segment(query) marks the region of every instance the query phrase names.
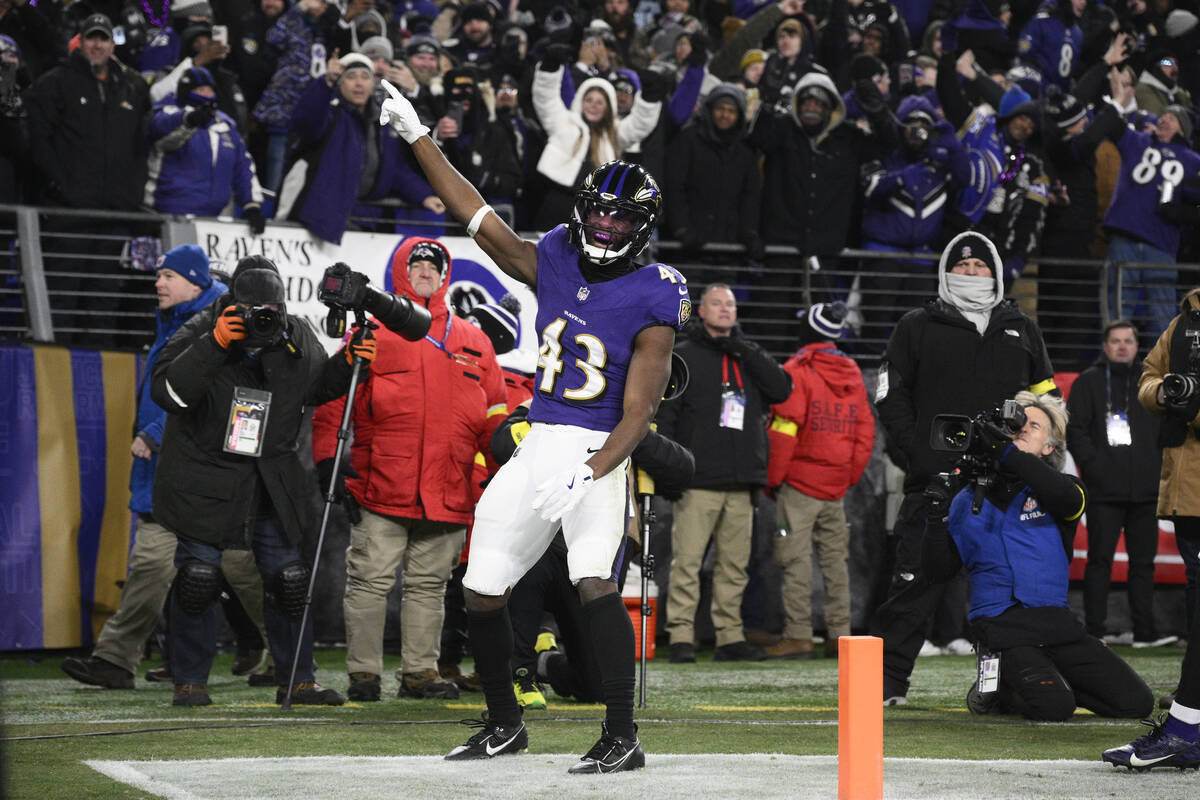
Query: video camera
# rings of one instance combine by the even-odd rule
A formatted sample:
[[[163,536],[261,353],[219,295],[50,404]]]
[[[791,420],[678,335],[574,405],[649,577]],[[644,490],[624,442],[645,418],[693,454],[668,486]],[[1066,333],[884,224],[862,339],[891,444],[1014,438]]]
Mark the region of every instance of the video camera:
[[[1017,433],[1027,423],[1024,406],[1012,399],[1004,401],[1002,405],[988,412],[981,412],[973,418],[961,415],[944,414],[936,415],[931,422],[930,435],[930,449],[939,452],[962,453],[954,471],[962,483],[971,482],[974,486],[972,513],[979,513],[988,487],[994,482],[996,474],[982,431],[984,425],[993,426],[1011,435]]]
[[[324,270],[317,298],[330,309],[325,322],[326,335],[335,338],[343,337],[346,329],[346,311],[354,311],[358,325],[364,325],[368,313],[390,330],[410,341],[418,341],[428,332],[431,322],[430,311],[403,297],[369,287],[369,278],[364,274],[356,272],[344,263],[338,262]]]

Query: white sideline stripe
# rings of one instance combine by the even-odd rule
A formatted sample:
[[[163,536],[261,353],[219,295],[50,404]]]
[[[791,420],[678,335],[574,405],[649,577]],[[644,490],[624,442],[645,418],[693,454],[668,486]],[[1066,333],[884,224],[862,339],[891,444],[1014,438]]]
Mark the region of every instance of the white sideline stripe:
[[[131,766],[132,762],[100,761],[84,761],[87,766],[117,781],[131,785],[146,792],[171,800],[203,800],[205,799],[177,786],[149,776]]]
[[[82,763],[109,777],[169,800],[262,800],[277,798],[291,800],[377,800],[381,797],[485,797],[491,800],[531,800],[535,798],[610,800],[614,797],[654,796],[655,800],[695,800],[710,797],[751,797],[758,800],[837,796],[837,757],[766,754],[714,754],[662,755],[649,753],[646,770],[603,776],[569,776],[565,770],[578,759],[578,754],[539,754],[466,762],[447,762],[440,756],[401,756],[393,757],[319,756],[295,758],[241,758],[177,761],[86,761]],[[1097,752],[1095,760],[1024,760],[1006,759],[971,761],[925,758],[885,758],[883,796],[889,800],[954,800],[985,797],[991,800],[1022,800],[1053,797],[1057,800],[1095,800],[1134,795],[1163,800],[1195,799],[1197,788],[1196,773],[1165,770],[1135,775],[1102,763]]]

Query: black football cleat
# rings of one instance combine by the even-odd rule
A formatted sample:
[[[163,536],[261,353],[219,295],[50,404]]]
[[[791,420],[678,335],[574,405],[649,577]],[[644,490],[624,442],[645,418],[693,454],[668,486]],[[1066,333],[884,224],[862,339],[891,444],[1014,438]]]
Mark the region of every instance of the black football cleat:
[[[492,758],[496,756],[517,754],[526,750],[528,746],[528,736],[523,720],[514,725],[504,725],[489,718],[486,711],[481,719],[470,719],[462,720],[462,724],[481,729],[469,738],[466,743],[455,748],[443,758],[446,760],[472,760]]]
[[[602,774],[639,769],[645,767],[645,756],[643,748],[636,736],[632,739],[611,735],[608,730],[606,723],[602,723],[602,735],[596,744],[574,765],[568,770],[569,774]]]

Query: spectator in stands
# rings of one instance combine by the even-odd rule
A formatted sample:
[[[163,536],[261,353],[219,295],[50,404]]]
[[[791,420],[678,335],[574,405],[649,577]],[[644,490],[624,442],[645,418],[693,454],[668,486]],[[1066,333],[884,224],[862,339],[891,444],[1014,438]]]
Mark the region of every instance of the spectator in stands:
[[[273,194],[278,192],[284,175],[288,132],[292,123],[294,109],[310,79],[324,77],[329,57],[326,49],[330,38],[322,17],[329,6],[324,0],[300,0],[284,12],[267,34],[267,43],[277,54],[277,67],[269,83],[252,112],[252,117],[265,131],[267,138],[266,165],[262,182],[264,189]]]
[[[178,95],[156,106],[147,129],[151,149],[144,204],[164,213],[214,217],[227,212],[233,198],[256,236],[264,231],[266,221],[261,208],[262,197],[253,162],[232,118],[217,109],[217,94],[212,75],[204,67],[192,67],[183,73],[176,84]]]
[[[746,112],[746,120],[752,120],[756,117],[760,102],[759,82],[764,71],[767,57],[766,51],[756,48],[752,48],[745,53],[741,60],[739,67],[740,71],[738,77],[731,82],[742,87],[747,97]]]
[[[604,0],[602,13],[599,18],[605,22],[610,28],[623,64],[645,69],[649,64],[648,42],[645,33],[639,30],[634,21],[634,4],[629,0]]]
[[[708,242],[740,242],[746,245],[748,258],[759,262],[763,256],[763,244],[758,232],[761,183],[756,155],[746,142],[747,135],[744,92],[734,84],[720,84],[709,93],[700,112],[674,139],[667,153],[667,168],[664,186],[668,200],[666,212],[668,227],[684,247],[693,251]]]
[[[402,75],[399,83],[393,82],[411,101],[421,117],[422,122],[431,128],[435,127],[439,116],[439,107],[440,101],[434,94],[432,87],[441,73],[440,60],[443,52],[440,44],[433,36],[417,34],[410,37],[404,48],[404,62],[411,74],[406,76]]]
[[[150,88],[150,101],[157,105],[176,93],[177,84],[184,73],[195,66],[203,68],[208,72],[216,94],[216,106],[231,118],[239,133],[245,135],[248,118],[247,104],[239,83],[238,74],[226,66],[225,59],[232,50],[228,44],[213,39],[211,26],[203,24],[190,26],[183,33],[181,40],[181,50],[183,57],[175,66],[153,82]]]
[[[46,16],[30,0],[0,0],[0,35],[9,37],[20,54],[30,75],[35,78],[53,65],[56,47],[52,27]]]
[[[890,106],[894,106],[891,90],[892,77],[887,65],[880,59],[872,55],[861,53],[852,58],[850,69],[850,78],[855,83],[862,80],[871,80],[879,93]],[[859,106],[856,92],[852,89],[844,94],[842,98],[846,109],[846,120],[851,121],[870,133],[870,125],[863,111]]]
[[[830,267],[847,242],[859,194],[858,183],[861,165],[895,149],[897,137],[887,106],[872,81],[858,81],[855,90],[872,127],[872,134],[844,121],[845,107],[831,79],[822,73],[809,72],[799,82],[784,113],[764,102],[752,129],[750,142],[764,152],[764,185],[760,229],[764,242],[791,245],[799,249],[799,256],[771,257],[767,263],[777,268],[770,281],[776,292],[779,284],[801,284],[811,256],[819,258],[823,266]],[[822,293],[833,287],[822,285]]]
[[[28,111],[21,96],[28,85],[29,76],[22,62],[21,51],[12,38],[6,35],[0,35],[0,203],[16,204],[28,201],[32,195],[32,170],[30,160],[31,147]]]
[[[460,8],[458,18],[458,28],[455,34],[455,39],[446,43],[446,51],[458,65],[472,65],[485,74],[489,70],[496,51],[496,43],[493,33],[495,22],[495,14],[491,5],[486,2],[470,2]]]
[[[449,252],[435,240],[410,236],[392,258],[392,278],[397,292],[428,309],[433,318],[429,335],[413,343],[384,328],[379,330],[379,364],[355,400],[352,419],[356,431],[344,488],[361,509],[362,519],[353,526],[346,562],[347,578],[344,600],[350,699],[370,702],[380,700],[386,599],[402,566],[401,639],[400,697],[457,698],[460,694],[454,682],[441,678],[437,669],[446,585],[461,552],[474,511],[475,493],[470,478],[477,453],[488,454],[490,472],[496,471],[489,447],[492,434],[507,415],[504,383],[490,340],[480,329],[452,314],[445,303],[452,270]],[[313,417],[313,456],[324,486],[332,480],[337,428],[344,413],[344,399],[319,407]]]
[[[909,34],[907,26],[894,5],[886,0],[850,0],[847,4],[847,41],[851,46],[860,45],[872,25],[882,25],[891,52],[902,54],[909,52]]]
[[[1105,104],[1092,124],[1102,126],[1106,135],[1118,148],[1121,158],[1120,172],[1103,225],[1109,236],[1108,258],[1118,262],[1150,262],[1163,264],[1161,268],[1122,269],[1123,288],[1119,299],[1116,294],[1116,269],[1110,273],[1109,296],[1110,315],[1129,317],[1145,314],[1147,332],[1152,339],[1165,330],[1177,307],[1175,285],[1178,273],[1174,266],[1181,234],[1179,194],[1183,194],[1185,181],[1200,174],[1200,156],[1188,147],[1192,132],[1192,122],[1188,110],[1178,106],[1168,106],[1160,116],[1153,134],[1134,130],[1123,124],[1114,124],[1112,117],[1121,113],[1111,104]],[[1110,75],[1111,97],[1124,99],[1130,92],[1115,67]]]
[[[905,704],[910,674],[943,590],[943,579],[932,581],[923,573],[921,552],[929,500],[922,493],[935,473],[952,470],[958,456],[930,449],[930,422],[937,413],[974,415],[991,409],[1025,387],[1039,395],[1055,390],[1052,367],[1037,325],[1018,309],[1015,302],[1004,300],[1004,281],[999,254],[991,241],[971,231],[957,235],[944,249],[939,266],[939,298],[906,314],[893,331],[880,371],[875,399],[880,421],[887,433],[886,453],[905,472],[904,497],[895,527],[896,545],[892,587],[888,601],[877,610],[870,629],[884,637],[884,703],[891,705]]]
[[[443,78],[443,100],[444,112],[435,129],[434,137],[450,162],[487,200],[510,203],[518,196],[524,176],[514,140],[508,136],[506,128],[495,121],[494,94],[490,83],[485,84],[487,91],[483,92],[477,81],[479,75],[474,68],[457,68],[446,73]]]
[[[710,539],[715,549],[712,612],[716,641],[715,660],[755,661],[767,657],[761,647],[747,643],[740,611],[750,558],[754,494],[766,482],[767,455],[766,418],[771,404],[784,401],[791,390],[791,379],[760,346],[743,336],[737,324],[737,307],[732,290],[725,284],[710,284],[700,298],[698,313],[676,351],[688,365],[689,383],[679,399],[658,409],[658,432],[693,451],[696,473],[675,508],[667,615],[671,663],[695,662],[695,624],[700,598],[700,570]]]
[[[146,142],[142,126],[148,107],[145,83],[131,70],[113,59],[112,22],[102,14],[93,14],[85,23],[79,48],[63,64],[44,74],[26,95],[30,116],[34,161],[40,177],[42,201],[78,208],[136,210],[144,183]]]
[[[427,183],[410,165],[404,150],[391,130],[375,125],[379,115],[379,101],[374,95],[374,65],[365,55],[353,54],[331,58],[323,76],[310,82],[299,99],[291,126],[298,145],[279,193],[278,217],[303,223],[315,236],[338,244],[358,203],[395,195],[439,215],[444,208]]]
[[[111,689],[135,689],[134,677],[146,643],[157,624],[176,571],[173,561],[178,538],[153,517],[152,490],[167,414],[150,396],[150,376],[157,358],[169,339],[188,319],[217,300],[229,289],[225,284],[210,277],[208,257],[198,245],[182,245],[172,249],[159,259],[154,285],[157,297],[157,334],[146,360],[138,397],[135,433],[130,449],[134,458],[130,475],[131,507],[137,522],[118,610],[106,621],[90,657],[66,657],[60,666],[69,676],[83,683]],[[222,570],[239,592],[257,626],[262,628],[262,585],[249,550],[226,550],[222,559]],[[249,652],[236,674],[244,674],[257,666],[262,657],[261,646],[251,665]]]
[[[1171,105],[1178,105],[1187,108],[1193,108],[1194,104],[1190,92],[1180,84],[1180,70],[1178,58],[1166,50],[1158,50],[1150,56],[1149,64],[1140,75],[1135,90],[1135,99],[1139,109],[1160,115]]]
[[[536,229],[549,230],[569,216],[578,175],[610,160],[618,158],[633,144],[640,142],[655,128],[661,109],[661,97],[636,97],[631,114],[618,122],[616,117],[617,99],[612,83],[602,78],[590,78],[578,86],[569,108],[564,103],[561,92],[564,69],[558,53],[551,47],[539,64],[533,81],[533,102],[538,117],[546,132],[547,142],[538,163],[538,172],[550,182],[545,197],[533,220]]]
[[[1142,371],[1136,327],[1127,320],[1117,320],[1105,326],[1101,356],[1072,383],[1067,406],[1070,415],[1066,441],[1087,489],[1087,563],[1084,579],[1084,610],[1089,634],[1105,639],[1110,583],[1116,544],[1123,528],[1128,564],[1127,586],[1135,647],[1156,647],[1175,642],[1176,636],[1160,637],[1154,615],[1154,564],[1158,546],[1158,525],[1155,513],[1162,456],[1159,446],[1159,421],[1137,403],[1137,381]]]
[[[922,96],[910,95],[901,102],[897,114],[902,126],[902,148],[863,165],[864,203],[862,227],[863,248],[880,252],[932,253],[939,237],[948,200],[970,181],[970,160],[950,124],[940,121],[933,106]],[[879,273],[863,281],[862,291],[872,293],[870,305],[883,307],[879,312],[872,312],[864,323],[863,337],[885,340],[891,328],[914,302],[922,302],[936,292],[936,271],[931,260],[889,259],[867,262],[866,270]]]
[[[545,143],[544,131],[532,111],[527,111],[521,95],[521,85],[516,77],[505,74],[498,79],[495,95],[495,120],[491,127],[502,131],[508,142],[508,146],[516,155],[521,172],[521,179],[517,196],[517,211],[516,228],[529,229],[533,226],[529,220],[530,213],[540,205],[541,197],[537,192],[536,167]]]
[[[761,102],[765,105],[773,105],[780,101],[787,102],[788,98],[784,97],[785,92],[794,88],[802,77],[811,70],[815,47],[815,28],[804,14],[799,17],[787,17],[775,29],[774,50],[767,60],[759,85]]]
[[[1033,138],[1041,110],[1019,86],[1013,86],[1006,91],[1000,103],[996,118],[1005,154],[997,186],[998,197],[994,197],[979,226],[997,246],[1001,256],[1006,283],[1010,284],[1022,274],[1027,263],[1035,258],[1039,251],[1046,210],[1049,200],[1049,181],[1041,154]]]
[[[783,365],[792,381],[792,394],[771,409],[767,486],[775,492],[781,535],[774,540],[774,561],[782,569],[782,595],[785,620],[782,641],[766,648],[768,658],[804,658],[813,654],[812,586],[812,556],[815,547],[823,581],[826,634],[825,657],[837,657],[839,636],[850,636],[851,598],[848,566],[850,530],[843,507],[843,496],[861,478],[874,448],[875,422],[861,372],[855,362],[835,348],[845,329],[846,307],[841,302],[815,305],[801,313],[800,349]]]
[[[286,7],[285,0],[258,0],[252,9],[246,12],[240,20],[241,40],[231,43],[232,49],[231,58],[243,90],[247,107],[251,109],[256,107],[261,96],[269,84],[277,66],[278,52],[268,42],[268,31],[276,24]],[[250,135],[253,140],[256,131],[252,129]]]
[[[1046,87],[1056,86],[1063,92],[1071,90],[1071,84],[1083,47],[1083,34],[1078,22],[1087,4],[1087,0],[1046,0],[1033,19],[1028,22],[1022,31],[1018,40],[1018,51],[1022,60],[1039,70],[1043,94]]]
[[[208,0],[176,0],[171,6],[167,25],[157,31],[149,40],[137,57],[137,69],[145,75],[151,75],[161,70],[168,69],[179,62],[181,52],[187,54],[182,45],[182,38],[187,28],[198,25],[211,26],[213,19],[213,9]]]

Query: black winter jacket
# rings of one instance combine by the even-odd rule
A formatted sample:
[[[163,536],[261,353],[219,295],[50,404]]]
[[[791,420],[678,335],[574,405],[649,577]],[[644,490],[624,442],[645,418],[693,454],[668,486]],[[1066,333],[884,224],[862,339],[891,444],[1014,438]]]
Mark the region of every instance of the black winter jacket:
[[[685,338],[674,348],[689,366],[689,382],[682,396],[660,406],[657,417],[658,432],[690,449],[695,459],[695,474],[689,487],[718,489],[765,486],[768,459],[766,421],[772,404],[781,402],[791,394],[791,379],[778,363],[758,345],[743,337],[736,327],[730,337],[713,338],[697,320],[685,328]],[[746,404],[742,430],[720,426],[723,386],[723,363],[727,363],[728,381],[733,384],[739,371]]]
[[[938,414],[974,415],[992,409],[1021,390],[1031,390],[1040,395],[1053,388],[1053,369],[1039,328],[1010,301],[1004,301],[994,309],[986,331],[981,337],[974,325],[948,304],[938,298],[904,315],[891,336],[879,374],[875,402],[887,436],[887,453],[905,472],[904,492],[921,492],[933,474],[953,469],[957,454],[933,451],[929,444],[931,419]]]
[[[1160,419],[1146,411],[1138,401],[1138,381],[1143,369],[1140,360],[1131,365],[1110,362],[1102,354],[1095,364],[1083,371],[1072,385],[1067,404],[1068,411],[1067,444],[1085,482],[1091,502],[1130,503],[1155,502],[1158,495],[1162,456],[1158,443]],[[1109,446],[1106,419],[1110,411],[1124,411],[1129,421],[1132,442],[1130,446]]]
[[[289,336],[299,355],[295,358],[279,345],[265,348],[252,358],[235,341],[228,352],[217,345],[212,332],[216,316],[232,302],[228,294],[187,322],[164,347],[152,371],[151,398],[168,413],[153,495],[156,520],[177,535],[215,545],[245,545],[249,539],[249,525],[259,505],[260,493],[266,491],[290,543],[298,545],[311,523],[311,500],[306,475],[297,452],[304,405],[323,404],[346,393],[351,371],[343,349],[328,357],[316,334],[306,322],[291,317]],[[260,458],[222,452],[235,386],[272,392]]]
[[[110,58],[107,77],[103,84],[93,76],[90,65],[77,50],[63,64],[44,74],[25,95],[29,110],[34,164],[43,177],[43,198],[72,207],[136,211],[142,197],[146,177],[147,151],[144,122],[149,106],[147,84],[136,73]]]

